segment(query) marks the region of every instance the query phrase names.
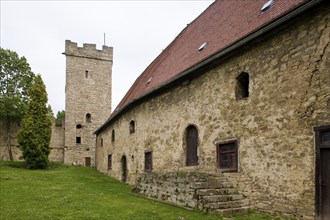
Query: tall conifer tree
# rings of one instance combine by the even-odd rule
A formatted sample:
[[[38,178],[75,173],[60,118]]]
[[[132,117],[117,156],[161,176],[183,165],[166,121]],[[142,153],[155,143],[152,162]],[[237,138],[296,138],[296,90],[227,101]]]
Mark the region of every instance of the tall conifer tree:
[[[50,147],[49,147],[51,135],[51,122],[48,113],[47,102],[48,100],[45,85],[40,75],[37,75],[34,81],[34,83],[28,91],[29,99],[27,112],[23,119],[18,135],[18,141],[20,145],[22,151],[23,157],[27,164],[28,168],[33,169],[44,169],[48,167],[48,156],[50,152]]]

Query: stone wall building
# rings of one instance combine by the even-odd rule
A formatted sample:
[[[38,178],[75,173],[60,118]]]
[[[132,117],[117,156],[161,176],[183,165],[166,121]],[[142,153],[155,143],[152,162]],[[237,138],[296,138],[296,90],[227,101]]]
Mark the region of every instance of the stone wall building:
[[[97,130],[96,165],[98,170],[115,178],[136,186],[136,192],[164,201],[221,214],[250,208],[305,219],[325,219],[330,217],[330,170],[330,58],[330,5],[328,1],[299,0],[286,1],[266,0],[245,1],[217,0],[183,30],[137,79],[108,120]]]

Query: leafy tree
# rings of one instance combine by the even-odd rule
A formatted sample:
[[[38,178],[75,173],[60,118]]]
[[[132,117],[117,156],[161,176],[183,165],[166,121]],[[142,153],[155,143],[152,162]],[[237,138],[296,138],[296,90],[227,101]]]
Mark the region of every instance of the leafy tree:
[[[49,147],[51,135],[51,123],[49,115],[49,109],[47,106],[47,102],[48,100],[45,86],[42,79],[40,75],[37,75],[35,79],[33,84],[28,91],[29,98],[27,112],[24,117],[22,121],[20,129],[18,135],[18,141],[20,145],[22,151],[23,157],[27,164],[28,168],[33,169],[44,169],[48,167],[48,156],[50,152],[50,147]]]
[[[6,134],[6,144],[9,154],[10,160],[13,160],[12,147],[12,140],[17,137],[10,134],[12,133],[11,128],[16,127],[12,125],[19,125],[20,122],[25,112],[28,98],[27,91],[31,85],[35,76],[30,67],[25,57],[19,57],[16,52],[0,48],[0,117],[1,123],[4,127]]]
[[[56,117],[56,124],[58,125],[62,125],[63,122],[65,118],[65,112],[63,109],[62,111],[58,111]]]

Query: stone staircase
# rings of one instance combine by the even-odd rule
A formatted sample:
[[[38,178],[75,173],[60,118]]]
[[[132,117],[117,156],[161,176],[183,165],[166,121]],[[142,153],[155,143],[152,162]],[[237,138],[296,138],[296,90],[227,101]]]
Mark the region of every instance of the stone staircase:
[[[221,173],[180,172],[176,172],[158,173],[146,172],[140,174],[136,182],[136,185],[134,189],[134,193],[164,202],[215,214],[222,216],[230,215],[234,213],[244,213],[248,211],[249,206],[249,202],[243,195],[239,194],[237,190],[231,182]]]
[[[237,192],[232,183],[227,180],[222,174],[196,174],[193,179],[195,180],[191,183],[191,188],[195,189],[195,196],[197,201],[196,208],[201,211],[212,213],[223,216],[232,214],[237,213],[246,213],[249,208],[249,203],[247,199],[242,195]]]

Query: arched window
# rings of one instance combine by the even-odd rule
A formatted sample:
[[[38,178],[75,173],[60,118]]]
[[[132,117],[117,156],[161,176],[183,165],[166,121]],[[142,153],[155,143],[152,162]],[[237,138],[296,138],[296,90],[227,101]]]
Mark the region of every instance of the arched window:
[[[129,129],[130,133],[130,134],[135,133],[135,122],[133,119],[130,123]]]
[[[127,169],[127,162],[125,154],[124,157],[123,155],[121,159],[122,169],[122,182],[126,183],[125,182],[127,181],[127,172],[128,174]]]
[[[191,125],[192,126],[187,127],[186,132],[186,166],[194,166],[198,165],[197,147],[198,145],[198,132],[195,126]]]
[[[235,92],[236,98],[237,100],[241,99],[246,98],[249,96],[249,74],[245,72],[242,72],[236,79],[236,85]]]
[[[114,142],[115,140],[115,130],[113,128],[112,132],[111,141]]]
[[[92,114],[88,113],[86,115],[86,123],[91,123],[91,115]]]

